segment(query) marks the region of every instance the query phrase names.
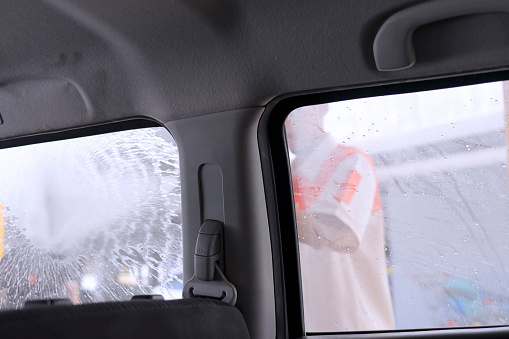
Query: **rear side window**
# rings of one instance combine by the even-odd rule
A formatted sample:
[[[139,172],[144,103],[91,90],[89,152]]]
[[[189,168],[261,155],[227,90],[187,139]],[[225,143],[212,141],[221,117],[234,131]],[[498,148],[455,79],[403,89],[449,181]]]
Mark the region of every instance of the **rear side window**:
[[[352,100],[299,108],[290,114],[285,124],[290,158],[299,243],[306,332],[330,332],[479,326],[509,324],[509,197],[507,135],[508,108],[507,83],[496,82],[470,86]]]
[[[167,299],[180,298],[182,286],[182,254],[180,193],[178,149],[167,129],[160,127],[124,131],[0,150],[0,309],[21,309],[27,300],[55,298],[68,298],[75,304],[129,299],[134,294],[161,294]]]

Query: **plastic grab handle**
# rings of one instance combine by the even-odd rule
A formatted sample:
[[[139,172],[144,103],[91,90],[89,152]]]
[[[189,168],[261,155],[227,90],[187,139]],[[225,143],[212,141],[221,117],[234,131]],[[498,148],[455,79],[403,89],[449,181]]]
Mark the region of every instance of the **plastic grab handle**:
[[[505,12],[509,13],[509,0],[434,0],[413,6],[396,13],[387,19],[378,32],[374,40],[373,49],[376,65],[379,71],[392,71],[399,70],[411,67],[416,61],[414,49],[412,43],[412,36],[415,30],[419,27],[426,24],[445,19],[474,14]]]

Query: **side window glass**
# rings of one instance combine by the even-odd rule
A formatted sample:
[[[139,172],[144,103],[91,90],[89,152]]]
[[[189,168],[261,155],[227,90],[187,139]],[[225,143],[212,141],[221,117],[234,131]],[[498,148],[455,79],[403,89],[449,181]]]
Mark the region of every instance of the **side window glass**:
[[[139,129],[31,145],[0,150],[0,310],[22,308],[27,300],[55,298],[68,298],[75,304],[107,301],[128,300],[134,294],[162,294],[166,299],[181,298],[182,275],[181,211],[178,151],[174,140],[164,127]]]
[[[509,190],[507,160],[508,85],[500,82],[405,94],[366,98],[299,108],[290,114],[285,124],[290,158],[299,244],[306,332],[332,332],[480,326],[508,324],[509,310],[509,207]]]

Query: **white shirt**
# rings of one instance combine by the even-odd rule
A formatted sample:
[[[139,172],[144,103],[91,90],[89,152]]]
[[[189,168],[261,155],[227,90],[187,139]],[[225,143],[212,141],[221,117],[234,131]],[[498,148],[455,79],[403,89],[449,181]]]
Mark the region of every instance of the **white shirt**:
[[[383,215],[381,209],[378,187],[374,167],[369,157],[359,149],[335,144],[331,139],[327,138],[305,158],[297,156],[292,163],[292,171],[297,218],[306,332],[329,332],[394,329],[394,316],[388,281],[385,251]]]

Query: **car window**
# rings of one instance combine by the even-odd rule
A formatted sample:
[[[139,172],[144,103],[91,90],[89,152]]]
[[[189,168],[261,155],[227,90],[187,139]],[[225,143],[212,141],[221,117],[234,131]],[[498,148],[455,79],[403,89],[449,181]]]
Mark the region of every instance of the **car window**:
[[[330,332],[477,326],[507,324],[509,315],[509,217],[509,190],[507,160],[508,86],[501,81],[483,84],[411,93],[357,99],[299,108],[290,113],[285,123],[291,168],[301,267],[305,327],[307,332]]]
[[[23,307],[27,300],[55,298],[68,298],[75,304],[129,299],[136,294],[161,294],[167,299],[181,298],[182,282],[182,255],[180,190],[178,152],[175,141],[164,127],[131,130],[11,148],[0,150],[0,309],[17,309]]]

